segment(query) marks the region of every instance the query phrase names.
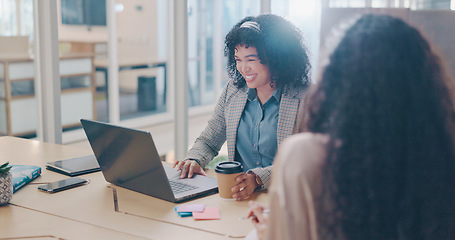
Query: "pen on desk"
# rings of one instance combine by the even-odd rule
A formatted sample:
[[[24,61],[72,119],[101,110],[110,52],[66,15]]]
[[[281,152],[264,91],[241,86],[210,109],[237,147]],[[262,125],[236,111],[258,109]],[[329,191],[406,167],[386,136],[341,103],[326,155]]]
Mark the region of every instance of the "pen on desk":
[[[253,214],[252,214],[249,216],[240,217],[239,220],[252,219],[257,217]],[[270,209],[264,209],[262,213],[264,214],[268,214],[270,211]]]

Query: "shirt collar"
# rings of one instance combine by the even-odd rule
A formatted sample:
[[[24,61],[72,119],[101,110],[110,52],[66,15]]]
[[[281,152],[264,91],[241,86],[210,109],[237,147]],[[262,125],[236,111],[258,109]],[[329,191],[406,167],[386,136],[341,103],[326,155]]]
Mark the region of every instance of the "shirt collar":
[[[279,104],[281,99],[282,93],[281,89],[276,89],[272,95],[272,97],[274,97]]]
[[[248,88],[247,97],[249,101],[253,101],[257,98],[257,94],[256,89],[254,89]],[[279,104],[280,102],[282,93],[281,89],[276,89],[272,95],[271,97],[275,98],[275,99]]]

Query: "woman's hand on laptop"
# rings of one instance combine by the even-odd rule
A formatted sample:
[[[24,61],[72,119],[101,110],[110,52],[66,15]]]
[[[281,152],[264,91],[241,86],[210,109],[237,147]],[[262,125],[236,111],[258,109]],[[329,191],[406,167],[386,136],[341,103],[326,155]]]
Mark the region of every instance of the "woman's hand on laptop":
[[[183,161],[178,161],[174,162],[173,167],[175,169],[178,171],[182,170],[181,171],[181,178],[185,178],[187,175],[189,179],[190,178],[195,174],[199,174],[202,175],[207,176],[207,175],[203,169],[196,161],[192,160],[187,160]]]

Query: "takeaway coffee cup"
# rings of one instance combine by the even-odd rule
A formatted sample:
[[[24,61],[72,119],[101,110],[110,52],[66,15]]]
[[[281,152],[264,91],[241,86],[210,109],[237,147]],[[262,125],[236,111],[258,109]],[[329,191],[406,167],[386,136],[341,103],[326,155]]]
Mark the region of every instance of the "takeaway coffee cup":
[[[216,166],[215,170],[217,177],[219,194],[221,198],[226,199],[233,199],[232,196],[233,192],[232,194],[231,188],[235,186],[238,182],[234,179],[242,173],[243,169],[242,165],[238,162],[232,161],[223,161],[225,162],[221,162]]]

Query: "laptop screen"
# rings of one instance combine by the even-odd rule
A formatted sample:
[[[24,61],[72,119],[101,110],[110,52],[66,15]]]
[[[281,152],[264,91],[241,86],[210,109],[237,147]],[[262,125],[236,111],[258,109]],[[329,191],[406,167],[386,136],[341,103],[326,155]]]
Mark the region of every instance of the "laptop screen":
[[[196,175],[190,179],[180,179],[180,174],[175,169],[163,166],[150,133],[145,131],[127,128],[90,120],[80,119],[88,139],[98,161],[104,176],[107,181],[116,185],[159,198],[170,201],[176,202],[202,195],[217,192],[217,183],[216,179],[200,175]],[[173,191],[172,186],[182,185],[185,184],[196,186],[181,192]]]
[[[116,185],[146,194],[151,195],[165,196],[171,199],[173,196],[167,177],[162,165],[161,161],[150,133],[140,130],[130,129],[103,123],[87,120],[81,120],[88,139],[97,159],[104,176],[107,181]]]

